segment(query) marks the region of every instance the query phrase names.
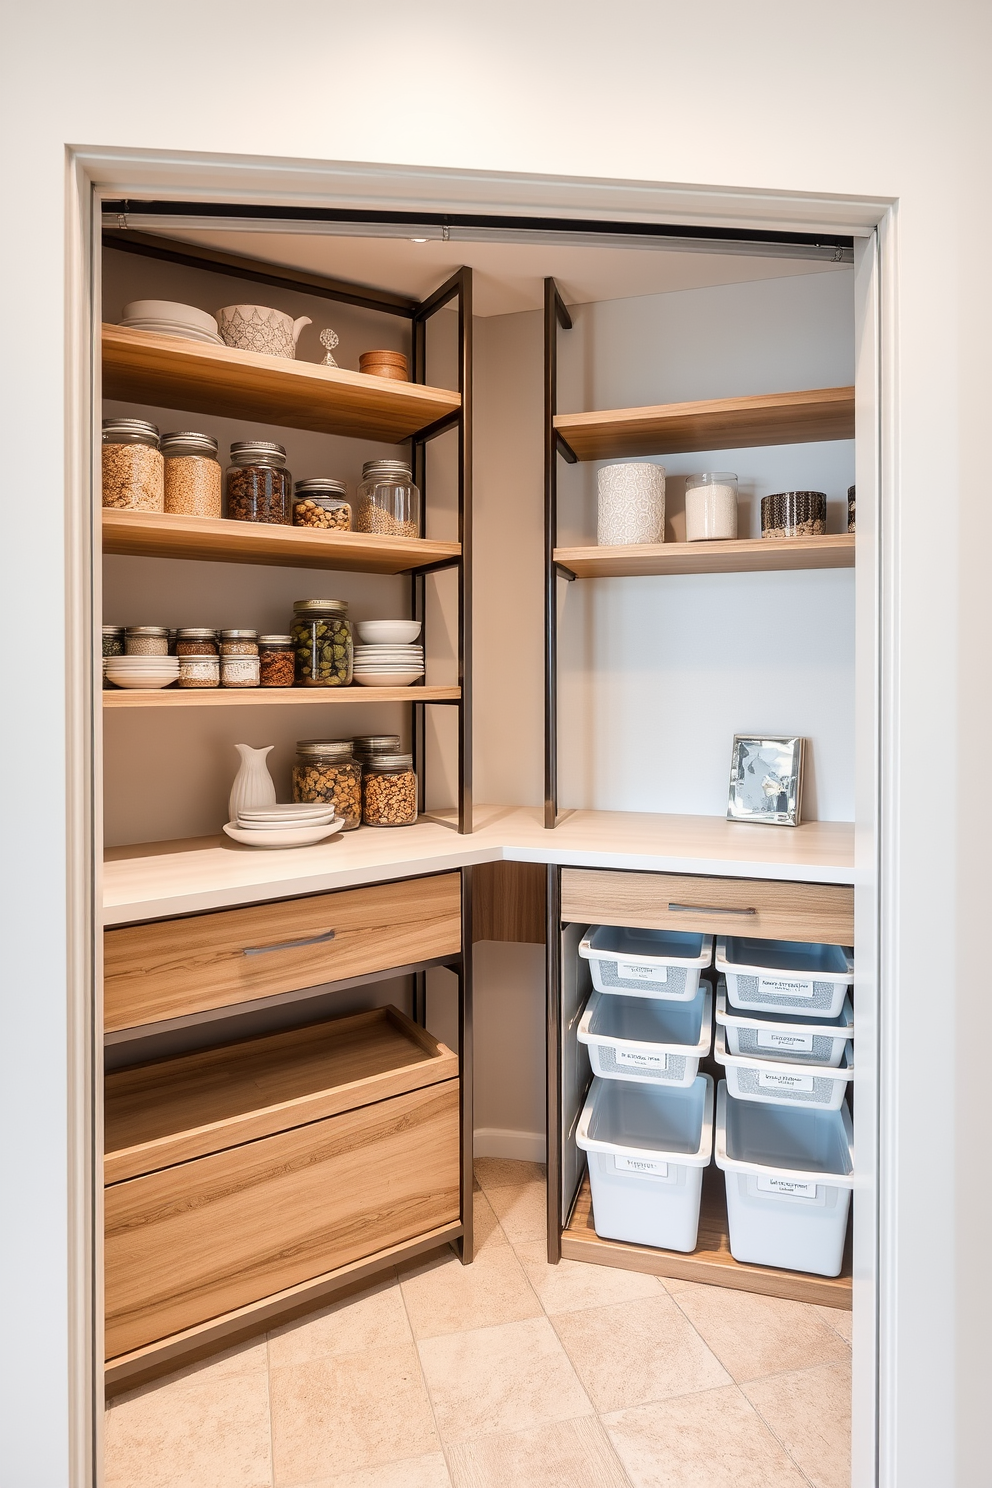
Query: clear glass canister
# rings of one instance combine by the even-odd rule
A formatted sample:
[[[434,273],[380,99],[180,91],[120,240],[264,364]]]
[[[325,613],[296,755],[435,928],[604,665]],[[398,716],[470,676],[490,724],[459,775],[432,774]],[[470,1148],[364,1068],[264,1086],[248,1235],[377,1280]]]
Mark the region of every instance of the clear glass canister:
[[[295,677],[295,661],[292,637],[288,634],[259,635],[258,644],[260,663],[260,686],[265,687],[290,687],[294,685]]]
[[[411,754],[377,754],[366,763],[363,774],[362,794],[364,823],[369,826],[384,827],[410,825],[418,819],[418,784]]]
[[[222,657],[231,656],[258,656],[259,652],[258,637],[257,631],[249,629],[225,629],[220,632],[220,653]]]
[[[218,441],[208,435],[190,431],[162,434],[161,449],[164,461],[164,511],[181,515],[220,518],[222,514],[222,474],[218,456]]]
[[[178,684],[180,688],[218,688],[220,684],[220,660],[216,653],[209,654],[201,653],[179,654],[179,675]]]
[[[354,529],[360,532],[411,538],[420,538],[421,505],[420,490],[413,483],[409,464],[394,460],[375,460],[364,463],[362,481],[358,488]]]
[[[351,740],[304,740],[297,743],[297,758],[293,773],[293,798],[295,802],[318,802],[333,803],[336,815],[343,818],[345,831],[357,828],[361,823],[361,767],[353,757]]]
[[[707,472],[687,477],[685,489],[685,538],[686,542],[736,539],[738,527],[738,483],[736,474],[725,472]]]
[[[222,655],[219,660],[221,686],[227,688],[258,688],[260,680],[259,658],[257,654],[251,655],[242,654],[234,655]]]
[[[394,754],[402,752],[402,743],[399,735],[379,735],[377,736],[358,736],[353,741],[353,750],[355,758],[365,767],[370,760],[381,754]]]
[[[826,534],[827,497],[825,493],[817,491],[789,491],[766,496],[760,501],[762,539],[787,539]]]
[[[300,685],[318,687],[341,687],[351,685],[353,672],[353,644],[351,624],[347,617],[348,602],[337,600],[299,600],[294,603],[292,634],[295,656],[295,680]]]
[[[176,633],[176,655],[181,658],[185,656],[217,656],[219,652],[217,634],[215,630],[207,628],[181,628]]]
[[[848,533],[856,533],[856,485],[850,485],[847,491],[847,529]]]
[[[316,477],[296,482],[293,512],[293,525],[325,530],[350,530],[352,518],[351,506],[347,500],[347,487],[344,482],[327,477]]]
[[[106,678],[106,659],[125,654],[125,632],[123,627],[111,626],[102,626],[102,650],[104,678],[103,683],[104,688],[111,687]]]
[[[161,452],[158,427],[148,421],[131,418],[109,418],[103,420],[102,439],[102,505],[106,508],[158,512],[164,511],[164,464]]]
[[[125,636],[125,654],[132,656],[146,655],[165,656],[169,654],[170,640],[170,631],[167,627],[144,626],[126,627]]]
[[[231,445],[230,455],[232,463],[227,472],[227,515],[230,519],[272,524],[289,524],[291,519],[292,477],[286,467],[286,452],[283,446],[270,441],[239,441]]]

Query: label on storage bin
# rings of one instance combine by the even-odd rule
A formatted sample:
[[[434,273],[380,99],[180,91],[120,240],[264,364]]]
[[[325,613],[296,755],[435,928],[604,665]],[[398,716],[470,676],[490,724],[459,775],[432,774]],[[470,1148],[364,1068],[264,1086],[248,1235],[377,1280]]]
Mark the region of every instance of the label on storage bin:
[[[758,979],[758,998],[767,995],[808,998],[812,999],[814,995],[814,979],[792,978],[781,976],[772,976],[760,975]]]
[[[630,1172],[644,1176],[659,1177],[668,1177],[669,1166],[666,1161],[651,1159],[634,1158],[622,1155],[615,1155],[614,1161],[618,1171]]]
[[[759,1072],[758,1077],[759,1088],[782,1091],[801,1092],[812,1092],[814,1088],[814,1080],[813,1076],[794,1075],[790,1073]]]
[[[629,1051],[619,1048],[614,1048],[614,1056],[617,1064],[633,1068],[663,1071],[667,1069],[669,1056],[664,1053],[654,1054]]]
[[[633,980],[656,984],[667,983],[668,967],[664,965],[658,966],[646,965],[642,963],[631,963],[617,962],[617,977],[622,980]]]
[[[785,1050],[799,1052],[812,1052],[814,1036],[811,1032],[764,1030],[759,1029],[756,1036],[756,1040],[758,1048]]]
[[[758,1192],[784,1195],[789,1196],[815,1199],[817,1194],[817,1183],[799,1181],[778,1177],[766,1177],[758,1176],[756,1182]]]

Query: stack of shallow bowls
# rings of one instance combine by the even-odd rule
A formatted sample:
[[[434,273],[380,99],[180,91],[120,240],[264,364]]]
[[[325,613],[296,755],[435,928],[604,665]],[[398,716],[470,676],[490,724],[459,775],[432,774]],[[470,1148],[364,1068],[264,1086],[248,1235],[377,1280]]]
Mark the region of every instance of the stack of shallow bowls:
[[[367,686],[390,687],[408,686],[422,679],[425,673],[423,645],[414,644],[420,632],[422,622],[407,620],[357,621],[359,640],[354,649],[354,682]]]
[[[218,345],[225,344],[218,332],[217,322],[213,316],[195,307],[181,303],[153,300],[140,300],[126,304],[120,326]]]
[[[310,803],[290,803],[260,808],[242,808],[235,821],[225,824],[223,831],[233,839],[246,845],[265,848],[282,848],[313,845],[340,831],[343,825],[343,818],[335,816],[334,805],[311,801]]]
[[[125,655],[104,658],[104,672],[106,679],[118,687],[149,690],[165,688],[177,681],[179,674],[179,660],[176,656],[142,655]]]

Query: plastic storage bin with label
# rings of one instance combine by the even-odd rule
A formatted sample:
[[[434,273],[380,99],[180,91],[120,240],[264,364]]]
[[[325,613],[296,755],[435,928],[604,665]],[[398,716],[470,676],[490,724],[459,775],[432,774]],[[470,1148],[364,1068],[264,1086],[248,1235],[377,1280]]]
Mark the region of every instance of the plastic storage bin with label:
[[[734,1007],[759,1011],[794,1011],[834,1018],[840,1014],[847,991],[853,980],[853,953],[841,946],[810,943],[728,937],[717,940],[716,969],[725,975],[728,999]]]
[[[841,1067],[837,1068],[809,1064],[801,1066],[758,1057],[734,1055],[727,1050],[725,1029],[721,1024],[717,1029],[713,1052],[715,1060],[725,1068],[728,1092],[735,1099],[781,1105],[802,1106],[832,1111],[839,1109],[854,1071],[850,1045],[846,1046]]]
[[[835,1019],[805,1018],[793,1013],[745,1013],[728,1008],[725,982],[721,981],[716,989],[716,1023],[726,1028],[726,1045],[731,1054],[836,1068],[840,1065],[846,1048],[854,1037],[853,1011],[849,997],[845,999],[840,1015]]]
[[[710,1164],[713,1136],[713,1082],[708,1075],[699,1075],[688,1088],[673,1088],[594,1078],[576,1132],[577,1145],[587,1152],[596,1232],[600,1237],[684,1252],[696,1247],[703,1170]]]
[[[697,1075],[699,1060],[709,1054],[712,1040],[712,996],[710,986],[704,983],[690,1003],[591,993],[577,1031],[578,1040],[588,1046],[593,1072],[603,1078],[673,1086],[690,1086]]]
[[[610,926],[591,927],[579,945],[579,955],[589,961],[594,988],[601,993],[685,1001],[691,1001],[698,993],[700,972],[712,964],[712,935]]]
[[[722,1080],[717,1091],[715,1161],[725,1173],[730,1252],[737,1261],[829,1276],[841,1274],[854,1169],[852,1120],[846,1104],[830,1112],[733,1100]]]

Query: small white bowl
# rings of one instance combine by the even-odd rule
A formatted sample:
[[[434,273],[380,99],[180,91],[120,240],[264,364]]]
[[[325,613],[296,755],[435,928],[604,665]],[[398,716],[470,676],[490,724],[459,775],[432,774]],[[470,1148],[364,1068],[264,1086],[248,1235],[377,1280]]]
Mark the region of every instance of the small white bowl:
[[[375,687],[404,687],[409,686],[421,679],[424,673],[407,671],[391,673],[355,673],[354,680],[360,685]]]
[[[107,677],[115,686],[127,689],[159,690],[174,684],[177,678],[171,673],[167,674],[126,672],[113,672],[108,670]]]
[[[224,825],[223,831],[235,841],[254,847],[269,848],[287,848],[314,845],[339,832],[344,824],[344,818],[335,818],[331,823],[308,827],[295,826],[273,831],[259,831],[242,828],[230,822]]]
[[[420,634],[423,622],[413,620],[372,620],[355,622],[360,641],[374,645],[400,645],[414,642]]]
[[[194,326],[215,336],[218,334],[218,325],[214,316],[196,307],[179,302],[173,302],[154,300],[140,300],[124,305],[122,320],[140,319],[166,321]]]

